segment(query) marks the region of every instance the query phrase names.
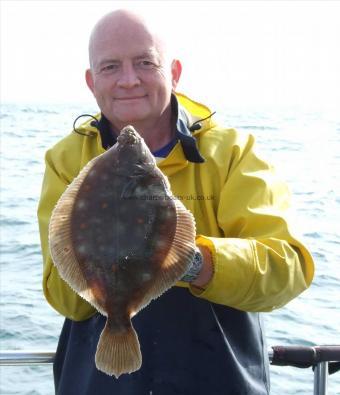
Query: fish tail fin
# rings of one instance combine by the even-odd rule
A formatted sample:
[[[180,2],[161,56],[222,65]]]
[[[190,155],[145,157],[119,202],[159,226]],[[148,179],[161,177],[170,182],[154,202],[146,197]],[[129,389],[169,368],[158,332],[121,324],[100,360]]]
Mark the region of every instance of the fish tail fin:
[[[111,325],[108,320],[100,336],[97,348],[95,359],[96,365],[99,370],[109,375],[113,375],[117,378],[124,373],[131,373],[137,370],[141,367],[142,359],[138,338],[136,333],[131,324],[123,331],[118,331]]]

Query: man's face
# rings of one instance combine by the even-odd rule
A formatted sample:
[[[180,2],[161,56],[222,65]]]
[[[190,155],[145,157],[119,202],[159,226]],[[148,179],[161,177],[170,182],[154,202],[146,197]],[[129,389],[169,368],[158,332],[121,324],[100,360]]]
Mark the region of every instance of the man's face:
[[[158,120],[169,106],[172,89],[176,87],[180,74],[180,64],[176,61],[171,64],[163,58],[163,54],[156,40],[141,26],[127,23],[127,24],[114,27],[111,24],[97,34],[90,47],[91,69],[87,71],[86,76],[87,84],[93,93],[102,112],[114,126],[120,129],[128,124],[137,125],[150,125]]]

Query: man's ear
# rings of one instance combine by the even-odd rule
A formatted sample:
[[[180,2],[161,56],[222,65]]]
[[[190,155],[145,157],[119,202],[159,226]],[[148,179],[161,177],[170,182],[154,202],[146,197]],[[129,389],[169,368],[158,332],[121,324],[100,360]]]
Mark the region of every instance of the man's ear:
[[[171,69],[172,77],[172,87],[174,91],[176,88],[180,78],[182,70],[182,66],[180,61],[176,59],[172,61]]]
[[[92,73],[90,69],[87,69],[85,75],[86,82],[88,87],[94,95],[94,83]]]

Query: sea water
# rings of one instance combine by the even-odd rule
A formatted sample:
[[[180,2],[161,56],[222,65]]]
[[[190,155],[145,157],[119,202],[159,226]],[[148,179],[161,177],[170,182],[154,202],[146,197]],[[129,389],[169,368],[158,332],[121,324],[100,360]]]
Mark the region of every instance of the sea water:
[[[226,125],[254,135],[263,157],[273,163],[288,183],[292,192],[292,199],[294,226],[299,232],[315,258],[316,270],[314,282],[309,289],[285,307],[271,313],[264,313],[267,331],[268,345],[325,345],[340,344],[340,131],[340,118],[328,111],[288,109],[281,111],[274,109],[260,110],[222,107],[218,113],[219,120]],[[1,242],[0,291],[0,350],[55,350],[63,319],[48,305],[43,296],[41,287],[42,267],[36,211],[44,169],[44,152],[72,129],[73,120],[80,114],[98,112],[93,106],[3,104],[1,111]],[[34,366],[0,367],[0,394],[45,395],[53,394],[52,365]],[[271,367],[271,386],[273,395],[308,395],[313,393],[313,373],[311,369],[301,369],[290,367]],[[340,394],[340,372],[329,377],[329,394]]]

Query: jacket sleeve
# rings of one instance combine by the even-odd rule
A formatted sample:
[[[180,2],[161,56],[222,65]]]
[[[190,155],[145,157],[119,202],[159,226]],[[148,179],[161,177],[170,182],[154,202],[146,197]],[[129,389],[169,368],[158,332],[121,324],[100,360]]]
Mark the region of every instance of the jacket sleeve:
[[[312,257],[303,244],[293,237],[288,226],[287,213],[290,197],[287,186],[278,179],[273,168],[257,157],[254,151],[254,138],[250,135],[244,148],[236,147],[232,154],[232,159],[221,190],[217,210],[217,221],[224,237],[210,237],[203,235],[198,236],[196,242],[209,248],[212,254],[214,269],[213,277],[203,292],[191,287],[191,292],[200,297],[221,304],[245,311],[270,311],[286,304],[309,286],[314,274],[314,265]]]
[[[43,260],[43,289],[45,297],[51,306],[61,314],[73,320],[84,320],[94,314],[95,310],[92,306],[74,292],[65,281],[61,279],[56,268],[53,263],[49,251],[48,234],[48,230],[51,214],[59,198],[72,180],[66,171],[65,158],[58,158],[58,160],[53,160],[55,153],[52,149],[46,153],[46,167],[38,209],[38,217]],[[54,163],[60,163],[58,171]]]

